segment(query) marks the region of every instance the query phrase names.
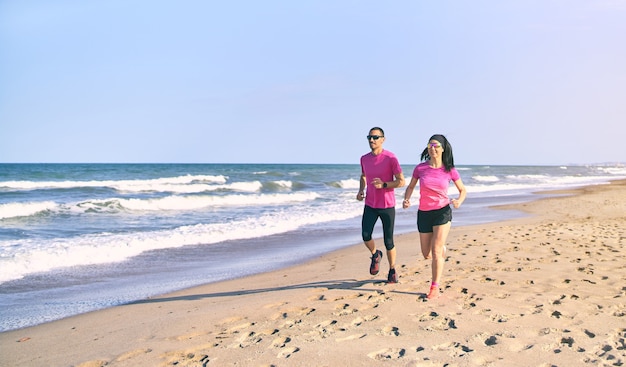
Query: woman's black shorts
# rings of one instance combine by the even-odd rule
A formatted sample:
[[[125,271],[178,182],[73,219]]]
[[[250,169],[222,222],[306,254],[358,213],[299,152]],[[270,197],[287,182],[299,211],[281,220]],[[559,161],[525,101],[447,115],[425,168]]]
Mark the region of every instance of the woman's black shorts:
[[[419,233],[432,233],[434,228],[432,227],[445,224],[452,220],[452,211],[449,205],[442,208],[430,211],[424,211],[418,210],[417,219],[417,225]]]

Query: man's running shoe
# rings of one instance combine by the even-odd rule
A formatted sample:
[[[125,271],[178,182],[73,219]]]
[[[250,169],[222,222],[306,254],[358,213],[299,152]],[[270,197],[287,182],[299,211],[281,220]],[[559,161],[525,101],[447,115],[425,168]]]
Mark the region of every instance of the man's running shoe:
[[[371,275],[377,275],[379,272],[379,265],[382,258],[382,253],[380,250],[376,250],[376,252],[372,255],[371,259],[370,272]]]
[[[388,283],[392,284],[398,282],[398,277],[394,267],[393,268],[389,270],[388,279]]]

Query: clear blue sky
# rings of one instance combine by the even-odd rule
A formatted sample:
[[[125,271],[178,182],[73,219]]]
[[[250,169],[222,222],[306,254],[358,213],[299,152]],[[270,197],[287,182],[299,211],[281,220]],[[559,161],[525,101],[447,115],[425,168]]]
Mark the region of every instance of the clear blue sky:
[[[358,163],[359,156],[369,151],[365,136],[372,125],[386,129],[386,148],[396,153],[402,164],[414,164],[431,134],[445,133],[453,144],[456,164],[553,165],[626,161],[626,1],[582,0],[457,1],[281,0],[245,1],[65,0],[0,0],[0,162]]]

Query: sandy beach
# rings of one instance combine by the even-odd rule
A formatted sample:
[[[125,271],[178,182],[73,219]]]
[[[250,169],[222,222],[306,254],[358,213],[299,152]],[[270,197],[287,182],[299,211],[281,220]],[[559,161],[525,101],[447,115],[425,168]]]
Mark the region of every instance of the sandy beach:
[[[369,276],[369,255],[362,243],[324,256],[306,264],[244,278],[201,286],[125,305],[0,334],[0,366],[338,366],[621,366],[626,364],[626,182],[615,181],[610,184],[591,186],[575,190],[538,194],[538,200],[509,207],[529,213],[525,218],[481,225],[451,228],[441,296],[435,300],[425,300],[430,280],[430,261],[421,258],[417,233],[397,236],[399,284],[386,284],[388,266],[385,258],[378,276]]]

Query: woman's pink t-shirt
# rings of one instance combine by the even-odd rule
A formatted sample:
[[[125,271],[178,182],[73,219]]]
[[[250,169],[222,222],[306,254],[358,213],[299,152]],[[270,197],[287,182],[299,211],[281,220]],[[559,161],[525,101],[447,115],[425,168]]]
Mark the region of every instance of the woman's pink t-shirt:
[[[448,191],[450,183],[458,180],[460,176],[457,170],[452,167],[450,171],[446,171],[444,167],[436,168],[431,168],[428,162],[424,162],[417,165],[414,170],[412,177],[418,179],[420,192],[419,210],[426,211],[436,210],[444,207],[449,204]]]
[[[394,180],[394,175],[398,175],[402,173],[402,169],[396,156],[391,152],[384,150],[380,154],[376,155],[369,153],[362,156],[360,160],[362,171],[366,178],[366,190],[365,205],[375,208],[380,209],[395,207],[396,203],[395,197],[394,188],[386,188],[376,189],[375,186],[370,184],[374,178],[379,178],[386,183]]]

